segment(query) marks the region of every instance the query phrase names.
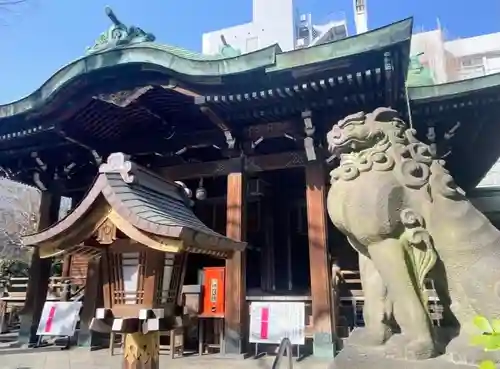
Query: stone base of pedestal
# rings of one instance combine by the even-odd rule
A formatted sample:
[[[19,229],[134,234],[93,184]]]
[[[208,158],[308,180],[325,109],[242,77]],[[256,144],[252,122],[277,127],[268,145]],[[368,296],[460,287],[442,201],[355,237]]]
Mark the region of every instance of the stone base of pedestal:
[[[477,368],[477,365],[458,363],[452,361],[446,356],[425,360],[416,361],[386,357],[382,350],[373,348],[365,348],[347,345],[336,357],[332,368],[339,369],[428,369],[468,369]]]
[[[466,369],[477,368],[477,363],[481,360],[492,359],[486,355],[477,347],[472,347],[467,343],[460,344],[457,340],[454,345],[449,345],[446,350],[446,354],[433,358],[425,360],[414,360],[403,358],[395,357],[388,353],[386,345],[377,347],[368,347],[361,344],[364,332],[364,328],[358,328],[352,332],[350,337],[344,343],[344,347],[335,358],[333,367],[339,369],[399,369],[403,368],[408,369]],[[468,353],[476,353],[476,356],[466,355]],[[401,347],[401,352],[404,352],[404,347]],[[461,356],[456,354],[461,352]]]

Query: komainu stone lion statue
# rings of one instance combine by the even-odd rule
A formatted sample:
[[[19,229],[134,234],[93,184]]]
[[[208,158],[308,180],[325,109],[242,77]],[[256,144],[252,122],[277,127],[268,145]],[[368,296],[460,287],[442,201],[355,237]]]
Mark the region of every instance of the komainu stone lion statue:
[[[365,299],[364,315],[366,328],[363,334],[363,344],[380,345],[407,358],[424,359],[437,355],[442,349],[427,308],[427,299],[423,293],[425,277],[434,279],[440,302],[444,307],[443,330],[450,334],[444,343],[448,350],[466,348],[472,334],[477,334],[472,325],[473,318],[478,314],[493,318],[500,317],[500,299],[498,295],[500,276],[500,232],[470,203],[444,167],[444,162],[434,158],[428,145],[416,140],[414,129],[409,129],[393,109],[379,108],[369,114],[361,113],[353,114],[338,122],[327,135],[330,152],[340,155],[340,165],[331,172],[331,185],[327,202],[328,212],[332,221],[347,237],[352,246],[359,252],[360,269]]]

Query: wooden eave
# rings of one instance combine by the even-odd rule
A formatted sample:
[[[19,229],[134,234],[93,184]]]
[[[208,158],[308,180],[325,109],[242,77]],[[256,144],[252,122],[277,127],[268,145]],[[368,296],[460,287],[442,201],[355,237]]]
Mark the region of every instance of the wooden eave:
[[[497,118],[500,111],[499,105],[500,99],[500,73],[438,85],[411,87],[407,88],[413,125],[423,140],[430,126],[435,127],[437,145],[446,146],[451,154],[446,157],[447,166],[459,184],[466,190],[473,189],[480,181],[498,158],[500,151],[497,141],[497,133],[500,128],[500,122]]]
[[[107,163],[100,166],[100,172],[93,185],[79,205],[63,219],[49,228],[37,233],[24,236],[23,241],[26,246],[40,247],[41,257],[52,257],[88,240],[106,220],[110,221],[120,230],[131,239],[146,246],[165,252],[179,252],[183,251],[208,254],[219,257],[227,257],[234,251],[246,248],[246,243],[232,240],[211,230],[196,217],[189,206],[189,202],[180,186],[166,180],[127,160],[124,154],[111,154]]]
[[[382,105],[406,107],[405,92],[405,81],[409,57],[412,23],[411,18],[360,35],[312,47],[277,54],[275,64],[266,67],[263,77],[249,78],[248,83],[240,83],[237,88],[226,83],[218,89],[213,88],[208,92],[200,93],[197,103],[211,106],[220,114],[233,121],[250,122],[258,118],[271,121],[296,114],[306,110],[334,110],[344,115],[357,110],[365,110],[371,106],[376,107]]]
[[[489,75],[437,85],[410,87],[408,89],[408,96],[412,105],[419,105],[432,102],[443,101],[447,101],[465,96],[470,97],[470,93],[476,93],[500,87],[500,73],[498,73]]]

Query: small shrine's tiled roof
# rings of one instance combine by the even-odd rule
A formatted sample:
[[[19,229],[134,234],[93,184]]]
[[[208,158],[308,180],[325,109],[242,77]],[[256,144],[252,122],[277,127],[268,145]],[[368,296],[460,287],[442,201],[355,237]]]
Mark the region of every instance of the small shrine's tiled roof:
[[[98,176],[86,196],[77,207],[64,218],[49,228],[23,237],[23,243],[27,246],[40,247],[42,256],[47,257],[79,244],[91,238],[101,224],[108,218],[114,223],[117,218],[134,228],[134,234],[139,233],[148,240],[148,244],[158,245],[159,249],[170,240],[182,241],[182,250],[224,257],[235,250],[244,250],[246,243],[235,241],[215,232],[202,223],[193,212],[190,206],[190,201],[187,197],[182,186],[164,179],[127,159],[126,155],[119,153],[111,154],[107,162],[101,165]],[[120,223],[115,225],[120,229]],[[126,230],[121,229],[126,234]]]

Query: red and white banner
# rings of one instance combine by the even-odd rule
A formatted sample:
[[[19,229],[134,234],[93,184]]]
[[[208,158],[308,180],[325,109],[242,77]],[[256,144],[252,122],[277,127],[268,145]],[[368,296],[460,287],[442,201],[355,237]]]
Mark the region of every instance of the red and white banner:
[[[53,302],[47,301],[44,305],[41,317],[37,331],[37,335],[42,336],[73,336],[74,334],[79,317],[79,313],[82,306],[82,302]]]
[[[303,345],[305,342],[305,304],[302,302],[252,302],[250,308],[250,327],[249,342],[256,343],[279,344],[283,338],[288,337],[293,345]]]

